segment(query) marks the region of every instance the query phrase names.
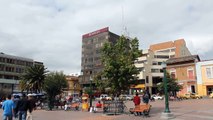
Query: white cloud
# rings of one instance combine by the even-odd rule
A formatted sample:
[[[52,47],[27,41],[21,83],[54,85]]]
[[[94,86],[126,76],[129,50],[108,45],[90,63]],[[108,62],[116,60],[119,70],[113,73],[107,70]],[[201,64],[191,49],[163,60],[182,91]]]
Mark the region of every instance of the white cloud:
[[[123,23],[126,27],[127,26],[130,36],[137,37],[140,41],[141,48],[147,48],[149,44],[182,38],[184,38],[189,46],[190,50],[195,54],[200,54],[204,58],[212,58],[213,47],[211,43],[213,39],[212,30],[213,32],[213,26],[211,23],[213,20],[213,8],[211,7],[213,1],[207,0],[205,2],[197,0],[172,0],[165,0],[164,2],[156,0],[136,0],[132,1],[128,0],[119,0],[115,1],[111,0],[79,0],[77,1],[71,0],[5,0],[0,0],[0,47],[0,51],[9,54],[32,58],[39,61],[43,61],[46,66],[51,70],[62,70],[66,73],[76,73],[80,71],[81,59],[81,39],[83,34],[108,26],[109,26],[111,31],[121,35]],[[123,10],[124,20],[122,20],[122,7]]]

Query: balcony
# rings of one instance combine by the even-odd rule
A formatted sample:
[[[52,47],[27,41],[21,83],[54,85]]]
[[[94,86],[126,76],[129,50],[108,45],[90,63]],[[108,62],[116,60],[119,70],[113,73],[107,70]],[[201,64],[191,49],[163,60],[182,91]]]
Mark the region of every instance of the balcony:
[[[4,79],[0,78],[0,83],[15,84],[19,84],[19,80],[9,79]]]
[[[138,68],[144,67],[144,66],[143,62],[142,64],[136,64],[134,65]]]
[[[151,68],[154,69],[162,69],[162,66],[160,65],[152,65]]]
[[[159,77],[157,76],[162,77],[163,77],[163,73],[152,73],[150,74],[154,77]]]

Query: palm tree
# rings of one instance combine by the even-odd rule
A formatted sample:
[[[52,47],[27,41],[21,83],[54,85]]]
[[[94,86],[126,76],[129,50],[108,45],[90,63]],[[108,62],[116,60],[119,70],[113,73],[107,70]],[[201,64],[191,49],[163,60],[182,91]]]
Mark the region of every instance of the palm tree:
[[[27,81],[23,80],[20,80],[19,85],[19,89],[23,90],[21,91],[28,90]]]
[[[45,77],[47,72],[48,72],[44,66],[42,65],[34,65],[30,67],[26,70],[26,72],[22,77],[23,79],[21,83],[26,85],[22,85],[23,89],[22,87],[22,90],[32,91],[30,92],[40,93],[42,90],[42,85],[43,87]]]

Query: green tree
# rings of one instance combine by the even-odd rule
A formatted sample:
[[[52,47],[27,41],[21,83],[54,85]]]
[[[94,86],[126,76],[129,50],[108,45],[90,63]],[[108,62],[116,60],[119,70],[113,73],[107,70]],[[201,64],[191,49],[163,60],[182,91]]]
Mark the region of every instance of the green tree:
[[[110,92],[115,95],[116,94],[121,94],[122,91],[124,91],[128,90],[130,86],[130,82],[135,79],[134,75],[137,75],[139,72],[137,68],[135,67],[134,62],[141,54],[142,52],[139,48],[139,42],[137,38],[130,40],[123,36],[121,36],[116,42],[116,43],[109,42],[105,43],[101,51],[101,56],[102,62],[104,66],[104,70],[101,72],[99,76],[96,76],[95,81],[96,79],[96,85],[103,88],[103,86],[109,88],[110,88]]]
[[[106,89],[108,86],[107,82],[109,82],[107,80],[103,80],[101,76],[102,74],[102,72],[101,72],[97,74],[94,79],[96,85],[98,90],[100,90],[98,91],[102,93],[106,93],[105,87]]]
[[[170,74],[168,72],[166,76],[167,76],[167,83],[168,93],[172,93],[175,97],[177,95],[175,94],[183,88],[182,86],[178,84],[177,79],[172,78]],[[157,87],[160,93],[164,94],[164,82],[162,82],[158,84]]]
[[[23,91],[25,90],[37,93],[40,93],[42,90],[42,85],[43,87],[45,77],[47,72],[48,72],[44,66],[42,65],[34,65],[32,66],[28,68],[27,67],[26,73],[23,74],[21,78],[22,78],[22,80],[20,86],[20,87],[22,90]]]
[[[22,91],[27,90],[28,92],[28,88],[27,81],[25,80],[20,80],[19,85],[19,87]]]
[[[47,93],[48,103],[49,109],[52,110],[52,108],[53,108],[56,95],[58,95],[62,93],[62,89],[68,87],[68,83],[67,83],[65,75],[61,72],[51,72],[48,74],[47,75],[44,82],[43,88],[46,93]]]

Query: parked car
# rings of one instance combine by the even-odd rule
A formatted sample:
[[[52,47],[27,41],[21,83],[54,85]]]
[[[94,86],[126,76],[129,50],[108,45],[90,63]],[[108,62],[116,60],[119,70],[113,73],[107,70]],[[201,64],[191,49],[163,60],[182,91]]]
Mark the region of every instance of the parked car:
[[[106,94],[101,94],[100,96],[100,100],[111,100],[113,99]]]
[[[182,94],[184,95],[178,95],[177,97],[182,100],[185,99],[189,99],[191,97],[187,94]]]
[[[129,100],[133,100],[134,96],[132,95],[127,95],[126,99]]]
[[[125,94],[121,94],[119,97],[120,100],[127,100],[127,95]]]
[[[202,99],[202,96],[199,95],[195,93],[191,93],[190,96],[190,98],[195,99]]]
[[[156,100],[163,100],[163,96],[156,95],[152,95],[151,98],[154,98]]]
[[[181,99],[191,99],[189,98],[194,99],[201,99],[203,97],[198,95],[199,94],[193,93],[187,93],[183,95],[181,95],[177,96]]]
[[[74,97],[72,101],[73,102],[82,102],[82,99],[79,97]]]

